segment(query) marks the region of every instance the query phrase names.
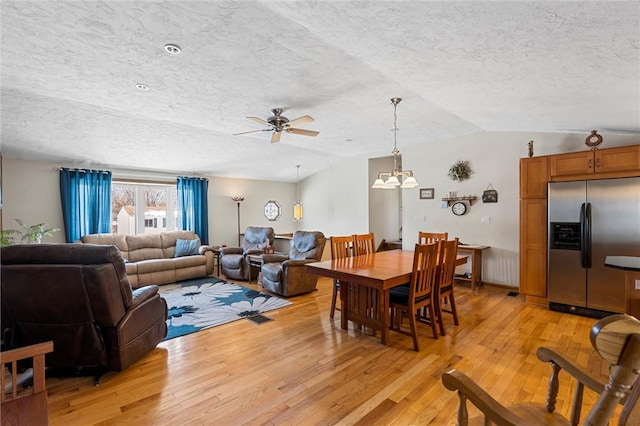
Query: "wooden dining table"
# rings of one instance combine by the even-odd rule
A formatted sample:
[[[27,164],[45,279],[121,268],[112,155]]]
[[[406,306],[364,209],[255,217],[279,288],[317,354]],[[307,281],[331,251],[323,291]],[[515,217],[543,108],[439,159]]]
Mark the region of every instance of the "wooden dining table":
[[[389,306],[389,289],[410,282],[413,269],[413,251],[403,250],[392,250],[357,256],[310,263],[305,266],[308,273],[340,280],[341,316],[341,329],[348,330],[348,320],[381,332],[381,344],[386,345],[389,340],[390,313]],[[467,260],[467,256],[457,256],[456,265],[464,264]]]

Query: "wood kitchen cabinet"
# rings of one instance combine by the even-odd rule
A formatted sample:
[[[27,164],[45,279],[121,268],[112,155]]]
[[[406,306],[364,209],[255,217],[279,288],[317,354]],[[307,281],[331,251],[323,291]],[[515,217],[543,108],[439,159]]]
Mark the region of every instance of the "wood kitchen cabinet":
[[[547,292],[547,199],[539,198],[535,199],[520,199],[520,293],[537,298],[547,298]],[[535,301],[528,297],[528,301]]]
[[[640,169],[640,144],[635,146],[601,149],[573,153],[553,155],[549,157],[550,169],[550,178],[557,177],[570,176],[578,180],[580,175],[607,174],[611,176],[601,176],[603,177],[618,177],[617,173],[632,171]]]
[[[546,303],[547,287],[546,266],[547,260],[547,197],[549,177],[549,156],[524,158],[520,160],[520,278],[520,293],[525,294],[528,301],[542,304]]]
[[[537,198],[547,198],[548,178],[548,157],[544,156],[538,157],[524,158],[520,160],[520,199]]]

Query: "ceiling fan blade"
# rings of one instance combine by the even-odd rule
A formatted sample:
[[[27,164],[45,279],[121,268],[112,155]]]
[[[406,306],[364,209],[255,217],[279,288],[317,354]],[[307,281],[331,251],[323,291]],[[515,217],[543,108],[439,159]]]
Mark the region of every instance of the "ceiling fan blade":
[[[256,117],[245,117],[247,118],[254,121],[259,123],[260,124],[267,126],[271,125],[266,121],[260,118]]]
[[[271,131],[271,129],[262,129],[258,130],[254,130],[237,133],[232,134],[234,135],[240,135],[253,133],[267,131]]]
[[[300,135],[316,137],[319,133],[318,131],[314,131],[301,129],[295,128],[288,128],[287,127],[286,132],[295,134]]]
[[[270,142],[272,143],[276,143],[280,141],[281,137],[281,132],[274,131],[271,138]]]
[[[312,117],[308,115],[304,115],[288,122],[290,126],[299,124],[303,124],[313,122],[315,121]]]

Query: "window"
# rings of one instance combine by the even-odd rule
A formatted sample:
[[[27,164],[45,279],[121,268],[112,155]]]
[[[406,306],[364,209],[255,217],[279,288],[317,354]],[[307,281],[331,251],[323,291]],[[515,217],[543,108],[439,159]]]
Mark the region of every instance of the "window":
[[[141,183],[132,183],[114,180],[112,184],[112,232],[120,234],[143,234],[159,233],[170,230],[175,230],[177,221],[176,186],[169,184]]]

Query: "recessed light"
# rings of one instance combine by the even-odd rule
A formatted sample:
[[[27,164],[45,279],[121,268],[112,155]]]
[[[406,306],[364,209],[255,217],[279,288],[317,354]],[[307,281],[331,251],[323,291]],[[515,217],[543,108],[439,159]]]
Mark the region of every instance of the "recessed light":
[[[149,87],[147,85],[143,84],[136,84],[135,87],[140,90],[147,91],[145,90],[149,90]]]
[[[171,54],[176,55],[180,54],[181,52],[181,48],[178,46],[174,44],[166,44],[164,47],[165,51],[166,51]]]

